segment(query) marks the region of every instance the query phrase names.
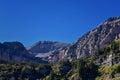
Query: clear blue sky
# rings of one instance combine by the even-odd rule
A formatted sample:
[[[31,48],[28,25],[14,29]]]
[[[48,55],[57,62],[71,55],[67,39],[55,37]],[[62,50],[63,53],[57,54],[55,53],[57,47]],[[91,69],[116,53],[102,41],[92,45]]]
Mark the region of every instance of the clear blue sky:
[[[19,41],[23,43],[26,46],[32,45],[34,43],[41,40],[56,41],[71,43],[75,41],[81,36],[88,31],[94,28],[99,24],[109,17],[114,16],[120,16],[120,0],[0,0],[0,42],[11,41]]]

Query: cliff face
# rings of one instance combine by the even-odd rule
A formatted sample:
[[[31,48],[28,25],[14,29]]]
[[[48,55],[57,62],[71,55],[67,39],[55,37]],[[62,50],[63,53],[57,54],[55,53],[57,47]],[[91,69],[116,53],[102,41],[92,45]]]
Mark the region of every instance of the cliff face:
[[[19,42],[3,42],[5,43],[0,43],[0,59],[6,60],[9,61],[22,62],[42,62],[42,60],[35,58],[31,55],[30,55],[23,45]]]
[[[92,56],[93,60],[97,65],[101,65],[110,66],[120,63],[120,37],[114,41],[110,44],[106,46],[101,49],[95,51],[95,52]]]
[[[83,57],[87,57],[91,55],[91,54],[95,52],[96,49],[99,49],[110,43],[115,40],[119,35],[120,37],[120,17],[111,17],[102,24],[101,24],[91,31],[90,31],[77,40],[77,42],[76,42],[70,46],[66,49],[58,52],[58,54],[53,56],[52,57],[51,59],[53,62],[59,60],[57,61],[66,59],[73,60]]]

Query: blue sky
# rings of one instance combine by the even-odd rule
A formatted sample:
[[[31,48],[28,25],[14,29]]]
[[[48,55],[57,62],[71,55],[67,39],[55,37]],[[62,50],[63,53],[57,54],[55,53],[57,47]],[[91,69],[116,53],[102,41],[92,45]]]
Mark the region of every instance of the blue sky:
[[[71,43],[75,41],[81,36],[88,31],[94,28],[101,23],[106,19],[109,17],[114,16],[120,16],[120,0],[0,0],[0,42],[11,41],[18,41],[22,42],[25,46],[29,46],[36,42],[41,40],[56,41],[62,42]]]

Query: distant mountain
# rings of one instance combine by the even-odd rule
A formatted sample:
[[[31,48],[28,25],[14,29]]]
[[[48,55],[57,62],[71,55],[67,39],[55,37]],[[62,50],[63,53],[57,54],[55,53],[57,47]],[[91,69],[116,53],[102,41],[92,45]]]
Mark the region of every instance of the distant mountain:
[[[5,43],[0,43],[0,59],[6,60],[6,61],[21,62],[32,62],[43,63],[45,62],[40,59],[34,57],[30,54],[28,52],[22,44],[23,43],[17,42],[3,42]]]
[[[91,31],[88,32],[81,37],[74,43],[68,47],[66,47],[68,48],[57,52],[56,52],[57,54],[50,56],[50,61],[56,62],[57,61],[69,59],[69,60],[73,60],[78,59],[82,57],[87,57],[94,53],[96,49],[100,49],[104,47],[106,45],[110,43],[115,40],[119,35],[120,37],[120,16],[116,17],[111,17],[108,19],[102,24],[101,24]]]
[[[68,45],[69,47],[69,44],[65,43],[56,42],[48,41],[40,41],[38,42],[27,48],[27,49],[31,55],[32,54],[33,54],[37,57],[45,57],[50,55],[54,52],[56,52],[56,51],[65,49]]]

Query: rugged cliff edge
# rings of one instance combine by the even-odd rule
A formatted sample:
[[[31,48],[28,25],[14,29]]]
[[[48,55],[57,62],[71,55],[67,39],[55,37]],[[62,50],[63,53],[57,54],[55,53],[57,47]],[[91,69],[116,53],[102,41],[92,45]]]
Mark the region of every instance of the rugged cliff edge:
[[[77,40],[78,41],[74,43],[67,48],[68,49],[58,51],[55,55],[50,56],[49,60],[53,62],[56,62],[57,61],[69,59],[70,60],[74,60],[78,59],[82,57],[87,57],[91,55],[91,54],[95,52],[96,49],[99,49],[110,43],[115,40],[119,35],[120,37],[120,16],[116,17],[111,17],[101,24],[91,31],[87,32],[87,33]]]
[[[0,43],[0,79],[3,80],[22,80],[26,79],[35,80],[39,79],[40,80],[120,80],[120,17],[111,17],[102,24],[97,27],[91,31],[87,33],[80,38],[76,42],[71,45],[64,48],[60,48],[56,49],[56,45],[54,49],[53,47],[54,45],[59,43],[55,43],[51,44],[51,42],[39,42],[33,46],[28,49],[32,48],[31,49],[31,54],[28,53],[28,52],[22,44],[18,42],[10,42]],[[35,52],[36,50],[35,56],[39,51],[41,55],[42,53],[46,54],[46,52],[50,52],[53,54],[48,55],[45,59],[51,62],[56,62],[58,63],[47,64],[27,63],[30,62],[36,62],[43,61],[38,58],[34,58],[32,51]],[[25,63],[20,63],[22,62],[27,62]],[[6,60],[8,61],[3,61]]]

